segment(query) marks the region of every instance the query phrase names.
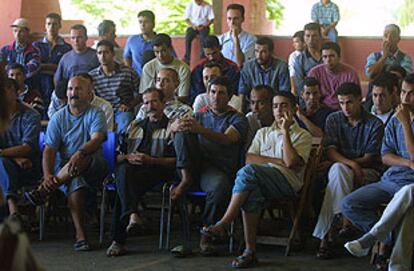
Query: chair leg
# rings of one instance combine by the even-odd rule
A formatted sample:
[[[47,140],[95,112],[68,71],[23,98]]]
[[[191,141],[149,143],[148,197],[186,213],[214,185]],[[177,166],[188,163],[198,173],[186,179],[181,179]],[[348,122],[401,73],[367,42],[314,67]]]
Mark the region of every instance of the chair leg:
[[[102,191],[102,197],[100,209],[100,226],[99,239],[99,243],[101,244],[103,243],[104,235],[104,226],[105,220],[104,222],[105,217],[105,213],[106,199],[107,195],[105,187],[104,187]]]
[[[168,193],[168,214],[167,221],[166,236],[165,249],[167,249],[167,251],[170,247],[170,241],[171,225],[173,216],[173,212],[174,206],[170,196],[170,193]],[[169,191],[170,192],[173,187],[174,186],[170,186]]]
[[[233,220],[230,225],[230,231],[229,248],[229,253],[233,253],[234,251],[234,226],[235,222]]]
[[[160,250],[163,249],[164,241],[165,218],[165,213],[168,206],[166,206],[166,200],[168,188],[168,184],[164,184],[162,192],[162,200],[160,217],[159,236],[159,248]]]
[[[41,205],[40,207],[39,205],[39,239],[41,242],[44,238],[45,228],[45,205]]]
[[[178,203],[179,207],[180,217],[181,215],[182,226],[182,230],[183,238],[185,242],[185,247],[189,249],[191,249],[191,236],[190,227],[189,216],[187,206],[187,202],[185,196],[178,200],[181,201]]]

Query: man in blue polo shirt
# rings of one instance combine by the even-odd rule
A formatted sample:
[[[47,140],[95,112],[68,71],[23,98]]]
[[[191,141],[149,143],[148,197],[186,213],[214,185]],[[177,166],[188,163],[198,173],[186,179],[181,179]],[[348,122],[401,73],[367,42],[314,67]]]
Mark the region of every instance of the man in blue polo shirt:
[[[54,76],[55,85],[57,85],[57,82],[64,80],[68,80],[76,75],[86,73],[100,65],[96,53],[96,51],[87,46],[87,39],[88,41],[87,30],[84,25],[76,24],[71,27],[70,31],[70,35],[72,50],[63,55],[58,65],[56,72]]]
[[[171,198],[175,200],[184,194],[196,181],[202,190],[207,193],[203,219],[203,225],[213,225],[223,215],[231,196],[232,181],[240,164],[244,141],[248,128],[246,118],[227,105],[231,95],[228,78],[219,76],[211,80],[208,87],[209,102],[209,109],[204,112],[196,112],[192,118],[183,118],[177,126],[177,132],[175,138],[175,145],[177,157],[177,168],[181,176],[181,183],[171,191]],[[200,243],[201,254],[209,254],[217,253],[209,238],[202,237]]]
[[[50,104],[51,97],[54,87],[53,77],[56,71],[59,62],[63,55],[72,49],[70,45],[65,42],[63,38],[59,36],[59,30],[61,27],[61,16],[56,13],[49,13],[46,17],[45,21],[46,35],[44,38],[33,43],[33,46],[39,49],[41,61],[39,73],[35,75],[34,79],[35,89],[37,89],[41,92],[42,98],[46,107]]]
[[[255,59],[245,62],[241,71],[238,93],[242,101],[242,110],[247,112],[250,99],[250,92],[252,88],[258,85],[267,85],[273,88],[274,92],[283,91],[290,91],[290,78],[287,63],[280,59],[273,57],[273,48],[274,50],[273,41],[267,37],[262,37],[256,40],[254,47],[255,55]]]

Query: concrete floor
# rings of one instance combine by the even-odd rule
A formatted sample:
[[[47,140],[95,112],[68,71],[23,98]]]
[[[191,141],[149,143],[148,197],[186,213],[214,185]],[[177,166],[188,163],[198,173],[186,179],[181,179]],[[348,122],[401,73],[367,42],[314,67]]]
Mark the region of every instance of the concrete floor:
[[[230,263],[234,256],[228,254],[224,256],[214,257],[203,257],[195,253],[192,257],[181,259],[173,258],[168,252],[158,250],[158,236],[154,234],[149,236],[129,238],[128,242],[129,254],[121,257],[109,258],[105,256],[105,250],[108,245],[108,240],[104,246],[98,246],[96,233],[90,235],[92,244],[95,244],[93,252],[74,252],[72,248],[73,240],[69,237],[73,235],[70,230],[60,227],[59,233],[48,233],[44,241],[33,241],[32,246],[36,256],[43,267],[47,270],[71,271],[96,270],[190,270],[227,270],[231,269]],[[374,270],[367,257],[360,259],[349,256],[342,250],[336,259],[323,261],[315,259],[313,245],[308,242],[307,247],[299,252],[294,252],[288,257],[283,256],[283,248],[271,246],[260,246],[258,255],[260,263],[256,269],[265,270],[313,271],[334,270],[342,271],[349,270],[357,271],[362,270]],[[172,236],[178,236],[179,232],[174,232]],[[172,244],[176,244],[178,240],[173,240]]]

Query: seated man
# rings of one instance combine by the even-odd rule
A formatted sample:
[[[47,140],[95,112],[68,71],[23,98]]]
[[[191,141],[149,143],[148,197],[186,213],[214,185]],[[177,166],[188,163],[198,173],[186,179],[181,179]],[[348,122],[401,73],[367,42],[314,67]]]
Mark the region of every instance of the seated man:
[[[401,93],[401,103],[396,109],[395,115],[386,126],[384,139],[381,150],[382,162],[389,167],[378,182],[360,188],[343,199],[341,210],[344,216],[350,220],[354,225],[365,233],[369,232],[378,220],[378,214],[377,209],[381,204],[389,202],[393,196],[404,186],[414,183],[414,177],[413,162],[414,152],[412,146],[414,146],[413,128],[414,110],[414,74],[409,74],[403,81]],[[385,243],[390,245],[391,241],[388,237]],[[409,269],[400,269],[404,271]]]
[[[256,252],[256,233],[259,217],[269,200],[294,196],[302,188],[305,165],[308,160],[312,143],[311,135],[305,130],[299,127],[293,118],[296,107],[296,98],[289,92],[276,92],[273,101],[273,114],[276,121],[269,127],[263,128],[258,131],[247,154],[247,165],[238,171],[233,190],[231,201],[224,216],[215,225],[203,228],[201,232],[207,236],[218,238],[225,236],[230,224],[238,215],[242,208],[245,243],[246,247],[242,255],[238,257],[231,263],[234,268],[243,268],[250,267],[257,263]]]
[[[398,78],[393,74],[389,72],[381,72],[372,82],[373,87],[372,92],[372,98],[373,106],[371,110],[371,113],[380,119],[384,124],[385,127],[393,116],[395,111],[394,109],[397,104],[397,94],[399,90],[398,85],[399,85]]]
[[[314,67],[309,71],[308,76],[317,78],[320,82],[320,90],[322,97],[322,103],[326,106],[335,110],[341,109],[340,108],[336,92],[337,88],[344,83],[352,82],[360,86],[360,82],[356,71],[350,66],[341,62],[340,60],[341,54],[341,49],[337,43],[329,42],[322,45],[321,51],[323,63]]]
[[[202,79],[203,87],[207,90],[209,81],[218,76],[223,75],[223,67],[219,63],[213,62],[205,64],[202,70]],[[208,93],[204,92],[196,96],[193,104],[193,108],[194,112],[204,111],[208,108],[209,98]],[[229,101],[228,105],[232,107],[241,113],[241,101],[237,95],[233,95]],[[230,87],[235,86],[230,81]],[[236,89],[231,89],[234,91]],[[225,76],[228,78],[230,77]]]
[[[37,111],[42,115],[44,110],[44,104],[41,95],[38,91],[33,89],[26,84],[25,85],[26,77],[24,72],[24,68],[21,64],[13,63],[7,67],[8,77],[14,79],[18,83],[18,87],[17,92],[18,96],[17,98],[22,102],[27,104]]]
[[[250,90],[250,112],[246,116],[249,126],[247,137],[245,142],[246,150],[247,151],[255,136],[256,132],[260,129],[264,127],[269,127],[274,121],[274,117],[272,111],[272,106],[273,90],[270,86],[264,85],[259,85]]]
[[[391,255],[389,265],[385,263],[385,269],[391,271],[412,270],[412,262],[414,238],[412,231],[414,227],[414,183],[403,187],[396,193],[388,204],[378,222],[365,234],[357,240],[345,243],[345,247],[352,255],[360,257],[367,255],[371,246],[373,246],[377,240],[386,241],[390,234],[395,234],[395,243]]]
[[[321,240],[317,257],[321,259],[326,259],[332,257],[332,240],[336,227],[334,222],[340,213],[340,201],[356,187],[375,181],[380,175],[381,163],[379,163],[379,151],[383,134],[383,125],[381,121],[363,109],[362,104],[361,90],[359,86],[353,83],[344,83],[338,88],[337,93],[341,111],[330,114],[326,121],[325,130],[327,157],[332,163],[328,173],[328,183],[325,192],[324,198],[318,220],[314,230],[313,235]],[[349,227],[349,222],[344,221],[342,226],[344,234]]]
[[[288,66],[286,62],[273,56],[274,47],[273,42],[269,37],[260,37],[254,44],[255,59],[245,62],[241,71],[238,92],[241,99],[243,112],[248,110],[247,106],[250,98],[250,90],[257,85],[263,84],[272,87],[276,91],[290,91],[290,80]]]
[[[19,218],[17,203],[17,190],[26,185],[31,185],[35,184],[41,174],[40,167],[38,138],[40,130],[40,115],[34,110],[20,102],[17,98],[17,84],[15,80],[6,78],[4,96],[0,97],[7,102],[8,115],[12,116],[6,130],[0,132],[0,184],[3,195],[7,202],[10,215]]]
[[[136,211],[136,207],[138,203],[147,191],[158,184],[172,179],[174,175],[176,159],[169,126],[169,121],[167,117],[163,112],[165,107],[164,94],[160,89],[152,88],[148,88],[143,94],[144,105],[148,113],[148,117],[140,121],[136,120],[132,121],[120,137],[120,141],[117,158],[118,165],[116,174],[117,184],[117,193],[112,222],[112,245],[107,249],[106,256],[120,256],[127,252],[125,247],[126,237],[126,230],[128,223],[130,214]]]
[[[313,77],[307,77],[304,81],[304,88],[301,93],[304,106],[299,108],[296,114],[298,118],[299,123],[300,127],[304,128],[310,132],[314,137],[323,137],[323,134],[327,117],[335,111],[321,104],[321,99],[320,84],[319,80]]]
[[[84,219],[85,195],[88,188],[97,186],[99,181],[103,180],[107,172],[107,166],[102,156],[101,147],[102,143],[105,139],[107,131],[105,116],[102,110],[90,104],[92,93],[90,81],[80,76],[76,76],[70,79],[67,91],[68,105],[53,116],[48,125],[43,156],[43,181],[38,188],[30,192],[25,193],[25,197],[34,205],[39,205],[44,203],[49,195],[60,186],[61,190],[68,196],[68,202],[76,232],[76,241],[74,245],[74,251],[86,251],[90,249],[85,230]]]
[[[114,113],[111,104],[107,101],[97,96],[93,92],[93,88],[92,79],[90,75],[85,73],[77,75],[86,79],[90,82],[90,87],[92,88],[91,92],[92,94],[90,98],[90,103],[91,105],[101,109],[104,112],[108,131],[114,131]],[[54,114],[59,110],[63,108],[67,105],[67,98],[66,94],[67,90],[67,81],[63,80],[58,83],[56,90],[52,92],[51,101],[48,110],[48,116],[50,120]]]
[[[219,41],[217,37],[213,35],[208,35],[205,39],[202,45],[205,56],[194,68],[191,73],[190,100],[192,104],[197,95],[204,93],[206,93],[207,89],[206,85],[203,82],[203,70],[206,65],[211,63],[215,63],[220,66],[221,71],[222,75],[228,77],[230,81],[232,89],[236,90],[238,87],[240,75],[240,70],[236,63],[224,57],[221,51],[221,46]]]
[[[203,217],[203,225],[210,225],[214,223],[222,216],[229,201],[233,179],[240,163],[242,149],[247,130],[247,122],[243,116],[227,105],[232,94],[230,90],[229,81],[226,77],[217,77],[210,81],[208,86],[209,106],[208,111],[195,113],[194,117],[181,119],[175,137],[175,147],[177,155],[177,168],[181,176],[181,183],[171,191],[171,197],[174,201],[181,196],[197,181],[202,191],[207,193]],[[200,243],[201,254],[208,255],[218,253],[209,238],[202,236]]]

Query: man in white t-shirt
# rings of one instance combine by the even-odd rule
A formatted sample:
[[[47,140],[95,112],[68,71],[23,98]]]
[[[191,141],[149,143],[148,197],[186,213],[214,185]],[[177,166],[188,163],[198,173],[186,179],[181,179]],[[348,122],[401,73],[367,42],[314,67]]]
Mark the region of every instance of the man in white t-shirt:
[[[200,39],[200,58],[204,58],[203,46],[203,42],[205,38],[209,33],[210,27],[214,20],[214,15],[212,6],[206,2],[202,0],[195,0],[189,3],[186,9],[185,16],[186,22],[188,25],[185,38],[185,46],[186,50],[184,60],[188,64],[190,63],[191,55],[191,47],[192,41],[198,34]]]

